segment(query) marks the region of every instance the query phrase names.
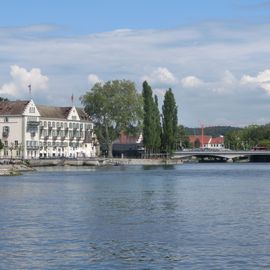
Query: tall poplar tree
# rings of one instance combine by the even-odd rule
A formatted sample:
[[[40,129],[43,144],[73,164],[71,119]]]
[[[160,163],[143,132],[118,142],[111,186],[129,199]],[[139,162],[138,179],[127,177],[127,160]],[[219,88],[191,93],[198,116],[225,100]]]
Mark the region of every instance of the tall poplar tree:
[[[144,148],[145,146],[147,152],[150,153],[153,151],[154,143],[154,137],[153,133],[154,127],[154,112],[153,114],[154,108],[154,103],[152,95],[152,90],[149,84],[145,81],[143,83],[143,92],[142,90],[143,102],[144,115],[143,122],[143,136]]]
[[[161,142],[162,130],[160,120],[160,114],[158,106],[158,98],[155,94],[154,99],[154,126],[154,151],[156,152],[160,152]]]
[[[164,103],[162,107],[162,117],[163,127],[162,142],[163,150],[167,153],[173,153],[171,152],[175,149],[177,138],[177,129],[178,131],[177,124],[178,121],[177,116],[177,108],[173,92],[172,91],[170,87],[166,92],[164,98]]]
[[[158,99],[156,95],[153,99],[153,93],[150,85],[145,81],[143,84],[143,90],[142,92],[144,104],[144,110],[143,133],[143,137],[144,145],[148,154],[150,154],[154,152],[156,152],[156,153],[160,151],[161,143],[161,134],[162,132],[160,120],[160,114],[158,106]]]

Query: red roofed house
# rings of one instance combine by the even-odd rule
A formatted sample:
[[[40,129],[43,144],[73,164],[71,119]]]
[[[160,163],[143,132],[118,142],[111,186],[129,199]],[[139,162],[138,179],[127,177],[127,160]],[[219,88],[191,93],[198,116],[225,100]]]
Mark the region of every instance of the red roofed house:
[[[190,135],[189,138],[189,140],[193,147],[193,149],[198,142],[200,146],[200,148],[217,149],[223,149],[224,147],[224,138],[223,136],[215,137],[203,135]]]

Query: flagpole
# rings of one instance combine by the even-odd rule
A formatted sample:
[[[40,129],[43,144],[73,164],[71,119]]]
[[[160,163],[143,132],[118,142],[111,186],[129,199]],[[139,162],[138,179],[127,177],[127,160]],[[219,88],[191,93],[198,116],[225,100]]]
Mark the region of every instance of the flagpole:
[[[71,98],[72,108],[74,105],[74,96],[72,92]]]
[[[32,93],[31,88],[31,84],[28,85],[30,99],[32,99]]]

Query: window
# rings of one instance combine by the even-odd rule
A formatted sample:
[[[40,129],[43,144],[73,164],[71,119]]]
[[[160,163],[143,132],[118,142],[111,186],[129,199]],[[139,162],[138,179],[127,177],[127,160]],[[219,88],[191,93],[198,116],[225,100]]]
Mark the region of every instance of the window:
[[[18,142],[19,141],[15,140],[15,147],[18,147]]]
[[[29,113],[35,113],[35,107],[30,107],[29,109]]]
[[[77,120],[76,116],[72,116],[72,120]]]
[[[55,122],[52,122],[52,127],[55,128]]]
[[[4,122],[9,122],[9,121],[8,117],[4,117]]]
[[[9,126],[4,126],[3,129],[4,134],[5,133],[9,133]]]

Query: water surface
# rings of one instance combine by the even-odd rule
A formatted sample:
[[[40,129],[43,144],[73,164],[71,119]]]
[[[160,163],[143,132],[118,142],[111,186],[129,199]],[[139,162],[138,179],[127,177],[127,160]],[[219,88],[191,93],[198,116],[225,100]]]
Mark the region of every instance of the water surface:
[[[139,166],[102,168],[48,168],[15,177],[0,177],[0,269],[270,269],[270,164],[184,164],[184,165],[164,167],[143,167]]]

